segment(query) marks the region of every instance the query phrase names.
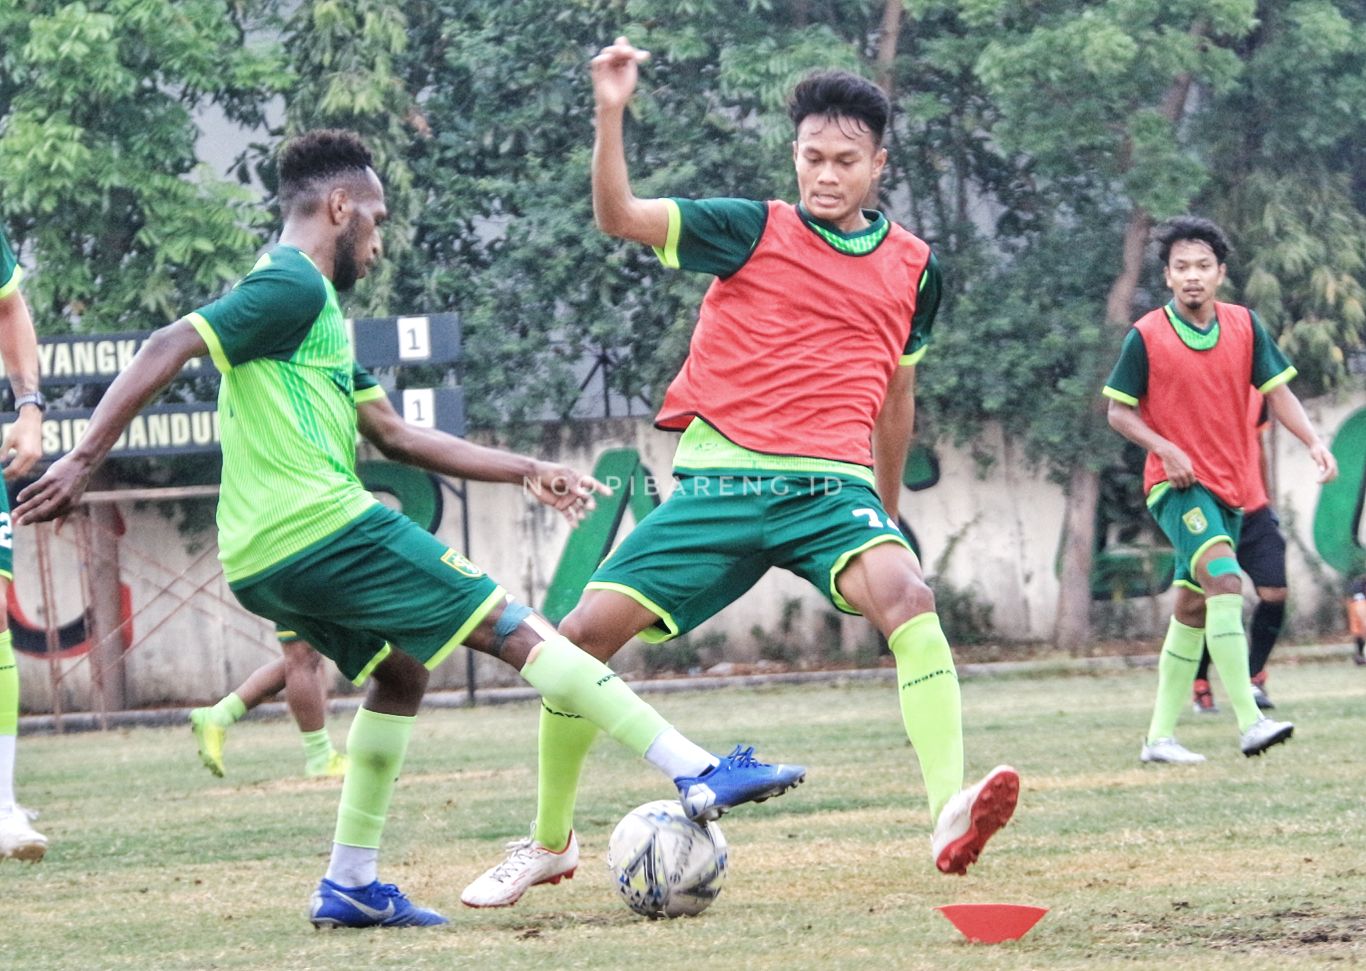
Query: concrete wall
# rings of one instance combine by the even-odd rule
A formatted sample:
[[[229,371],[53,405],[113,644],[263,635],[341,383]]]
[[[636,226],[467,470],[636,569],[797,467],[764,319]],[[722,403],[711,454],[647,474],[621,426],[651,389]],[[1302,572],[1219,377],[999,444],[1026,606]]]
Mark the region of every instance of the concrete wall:
[[[1050,638],[1058,588],[1054,567],[1064,502],[1060,488],[1040,472],[1028,470],[1013,446],[998,435],[982,444],[999,457],[984,478],[969,453],[942,446],[937,449],[942,477],[935,487],[906,495],[902,511],[919,538],[926,568],[993,607],[993,624],[1002,641],[1043,641]],[[277,656],[271,625],[237,608],[218,571],[210,532],[185,535],[167,514],[183,515],[176,507],[125,503],[120,510],[127,528],[120,542],[123,581],[131,589],[135,646],[126,656],[129,705],[138,706],[214,699],[232,689],[258,665]],[[567,538],[569,528],[557,514],[528,500],[514,487],[471,482],[468,487],[471,543],[469,555],[520,599],[540,606]],[[796,626],[787,636],[809,651],[850,654],[869,642],[869,629],[860,619],[840,620],[821,595],[789,574],[774,571],[731,607],[699,629],[693,638],[711,643],[731,661],[755,661],[761,645],[751,634],[756,626],[776,637],[796,601]],[[1335,611],[1339,577],[1314,562],[1311,526],[1319,489],[1305,449],[1281,428],[1272,441],[1277,505],[1291,537],[1289,563],[1293,616]],[[675,436],[659,432],[642,419],[578,423],[549,431],[540,454],[588,470],[606,448],[635,448],[667,494]],[[24,710],[50,711],[56,697],[65,710],[86,710],[89,696],[89,655],[62,660],[53,668],[46,660],[20,655]],[[63,622],[78,618],[83,604],[74,529],[52,537],[56,616]],[[44,615],[33,529],[16,533],[16,591],[25,614],[39,623]],[[1135,637],[1157,637],[1170,609],[1170,593],[1129,603],[1123,632]],[[1329,437],[1351,413],[1366,406],[1366,393],[1309,403],[1308,410],[1322,432]],[[467,682],[464,653],[459,651],[434,675],[433,688],[459,688]],[[511,684],[516,678],[504,665],[482,656],[476,659],[477,684]],[[448,497],[439,536],[459,548],[462,531],[460,504]],[[629,671],[641,665],[639,645],[620,656],[618,668]],[[54,695],[53,673],[61,676]]]

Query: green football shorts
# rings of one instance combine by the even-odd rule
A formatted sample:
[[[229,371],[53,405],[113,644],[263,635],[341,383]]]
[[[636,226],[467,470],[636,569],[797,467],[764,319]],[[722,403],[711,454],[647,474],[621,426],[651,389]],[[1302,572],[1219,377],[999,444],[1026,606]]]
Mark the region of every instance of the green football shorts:
[[[1204,592],[1195,579],[1195,565],[1209,548],[1219,542],[1226,542],[1236,550],[1242,523],[1242,511],[1230,508],[1199,483],[1185,489],[1178,489],[1165,482],[1156,484],[1146,499],[1150,512],[1173,546],[1175,553],[1174,583],[1197,592]]]
[[[895,523],[890,522],[874,489],[854,477],[813,473],[738,473],[730,474],[682,474],[671,497],[646,516],[591,577],[586,589],[616,590],[654,612],[660,620],[638,636],[655,644],[689,631],[741,596],[771,567],[781,567],[812,582],[841,612],[858,613],[836,590],[836,577],[855,556],[876,545],[891,542],[910,547]]]
[[[342,529],[274,568],[230,586],[244,607],[304,639],[335,663],[344,676],[359,685],[393,647],[434,668],[476,628],[506,593],[480,569],[400,513],[378,504]]]

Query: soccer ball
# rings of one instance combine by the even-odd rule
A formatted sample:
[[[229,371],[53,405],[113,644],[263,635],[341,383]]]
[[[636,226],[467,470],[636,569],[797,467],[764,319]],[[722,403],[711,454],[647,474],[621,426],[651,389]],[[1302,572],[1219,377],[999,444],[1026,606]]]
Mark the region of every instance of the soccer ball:
[[[694,916],[705,910],[720,893],[727,871],[727,841],[715,822],[698,823],[689,820],[679,801],[659,800],[641,805],[622,818],[610,837],[607,861],[618,891],[632,911],[649,918]]]

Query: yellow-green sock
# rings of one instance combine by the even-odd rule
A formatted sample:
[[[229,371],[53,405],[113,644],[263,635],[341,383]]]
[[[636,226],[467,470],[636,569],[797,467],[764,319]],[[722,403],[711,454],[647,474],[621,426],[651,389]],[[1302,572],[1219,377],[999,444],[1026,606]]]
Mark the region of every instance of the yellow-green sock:
[[[209,709],[208,717],[216,726],[227,729],[243,716],[246,712],[245,704],[235,692],[229,694]]]
[[[319,730],[308,732],[301,732],[301,739],[306,755],[306,766],[310,769],[322,769],[326,767],[333,752],[333,748],[328,731],[325,727]]]
[[[943,807],[962,786],[964,767],[961,719],[961,697],[951,650],[935,613],[925,613],[908,620],[894,631],[888,640],[896,664],[900,705],[905,730],[918,758],[928,798],[932,822],[936,822]]]
[[[1210,656],[1217,670],[1224,689],[1237,717],[1240,731],[1245,731],[1261,717],[1250,684],[1247,640],[1242,619],[1243,600],[1240,594],[1222,594],[1209,597],[1206,602],[1206,641]]]
[[[349,765],[343,784],[334,839],[336,843],[357,847],[378,848],[394,788],[403,764],[415,717],[377,713],[361,707],[352,723],[347,742]]]
[[[560,711],[577,712],[639,756],[644,756],[655,738],[670,726],[666,720],[640,698],[605,665],[561,636],[556,636],[541,643],[532,659],[524,665],[520,673],[524,679],[539,691],[548,704]]]
[[[1204,628],[1188,627],[1172,616],[1162,647],[1158,664],[1158,688],[1146,741],[1150,743],[1158,739],[1172,737],[1181,712],[1189,700],[1191,688],[1201,656],[1206,632]]]
[[[17,665],[12,646],[12,633],[7,629],[0,632],[0,735],[17,735],[19,699],[19,678]]]
[[[541,845],[557,852],[566,845],[573,827],[577,790],[584,761],[600,730],[589,720],[575,713],[557,710],[543,702],[540,714],[538,765],[538,795],[535,838]]]

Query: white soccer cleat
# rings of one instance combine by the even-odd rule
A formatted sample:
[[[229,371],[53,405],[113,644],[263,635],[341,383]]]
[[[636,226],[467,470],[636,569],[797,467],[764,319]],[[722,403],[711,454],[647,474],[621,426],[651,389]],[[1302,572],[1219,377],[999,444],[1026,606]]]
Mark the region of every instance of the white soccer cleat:
[[[932,837],[932,853],[937,867],[941,872],[963,875],[969,866],[974,863],[988,840],[1009,821],[1015,809],[1019,791],[1019,775],[1012,767],[1002,765],[995,768],[977,784],[954,795],[941,812]]]
[[[1172,737],[1166,737],[1143,743],[1140,758],[1141,762],[1176,764],[1198,764],[1206,761],[1206,757],[1188,750]]]
[[[530,887],[541,884],[558,884],[563,879],[572,879],[579,861],[579,851],[575,835],[571,832],[567,845],[559,852],[552,851],[535,841],[534,835],[506,844],[506,859],[487,871],[465,888],[461,895],[461,901],[464,905],[475,908],[509,907],[515,904]]]
[[[1293,735],[1294,725],[1288,722],[1277,722],[1270,718],[1263,716],[1241,735],[1241,750],[1244,755],[1250,757],[1260,754],[1270,747],[1288,740]]]
[[[0,860],[9,858],[34,862],[40,861],[44,856],[48,843],[47,838],[32,827],[29,819],[37,813],[31,813],[21,807],[16,806],[0,817]]]

